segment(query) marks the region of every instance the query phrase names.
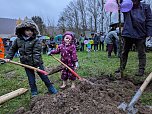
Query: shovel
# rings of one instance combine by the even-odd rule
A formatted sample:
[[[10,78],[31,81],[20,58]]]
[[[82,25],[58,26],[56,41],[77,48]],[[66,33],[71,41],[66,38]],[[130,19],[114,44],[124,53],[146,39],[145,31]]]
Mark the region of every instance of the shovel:
[[[34,70],[43,74],[45,75],[49,74],[47,72],[38,68],[33,67],[28,65],[16,62],[10,60],[9,63],[10,63],[21,66],[27,68]],[[4,59],[0,58],[1,60],[6,61]]]
[[[86,79],[81,77],[72,69],[67,65],[52,55],[51,55],[53,58],[59,62],[64,66],[69,69],[69,71],[81,81],[84,81],[91,84],[92,85],[93,85],[95,84],[90,81]]]
[[[139,110],[134,107],[135,104],[139,99],[142,94],[142,93],[151,80],[152,78],[152,71],[147,78],[146,78],[144,82],[138,90],[135,95],[132,99],[130,103],[128,104],[124,102],[122,103],[118,106],[118,109],[122,109],[122,110],[127,112],[129,114],[136,114],[138,111]]]

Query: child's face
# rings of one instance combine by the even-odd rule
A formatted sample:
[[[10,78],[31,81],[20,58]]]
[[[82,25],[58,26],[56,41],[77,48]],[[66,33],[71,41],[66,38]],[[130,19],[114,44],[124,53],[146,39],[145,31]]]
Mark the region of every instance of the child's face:
[[[68,35],[67,34],[64,38],[64,42],[67,44],[70,44],[72,39],[72,36]]]
[[[25,35],[29,37],[32,37],[33,36],[33,32],[29,29],[26,29],[25,31]]]

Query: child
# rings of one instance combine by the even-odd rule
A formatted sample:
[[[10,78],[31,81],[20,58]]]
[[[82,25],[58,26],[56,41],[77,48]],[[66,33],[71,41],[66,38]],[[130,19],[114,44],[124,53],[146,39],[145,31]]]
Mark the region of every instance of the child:
[[[60,44],[56,50],[52,50],[52,51],[48,53],[48,55],[60,53],[61,55],[61,61],[65,63],[67,65],[74,70],[74,69],[78,67],[78,61],[76,52],[76,48],[74,42],[74,37],[73,33],[69,32],[65,32],[65,34],[63,36],[63,40],[62,44]],[[73,82],[77,79],[76,78],[67,68],[64,68],[62,71],[61,79],[63,80],[63,83],[61,87],[59,88],[63,88],[62,89],[66,87],[67,83],[66,85],[68,79],[72,81],[72,83],[71,88],[75,88],[75,82]]]
[[[43,61],[42,62],[41,51],[41,44],[40,40],[36,37],[39,33],[37,25],[31,20],[25,20],[25,21],[16,27],[16,31],[17,39],[15,40],[8,53],[5,60],[7,62],[14,57],[15,53],[19,50],[20,55],[20,59],[21,63],[29,65],[34,67],[41,68],[39,69],[44,70]],[[38,93],[38,92],[35,79],[35,75],[34,70],[33,70],[26,68],[25,69],[26,73],[28,77],[29,84],[31,89],[31,93],[32,97],[36,96]],[[48,89],[49,93],[56,94],[57,92],[57,91],[51,83],[49,79],[46,75],[39,73],[38,74],[42,80],[45,84]]]

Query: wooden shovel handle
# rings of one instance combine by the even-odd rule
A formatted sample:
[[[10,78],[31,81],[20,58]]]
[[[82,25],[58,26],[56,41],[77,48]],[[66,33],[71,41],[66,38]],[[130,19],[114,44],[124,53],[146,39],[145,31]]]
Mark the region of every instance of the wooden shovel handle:
[[[140,89],[142,93],[146,87],[152,79],[152,71],[147,78],[146,78],[144,82],[141,86]]]
[[[73,70],[67,65],[52,55],[51,54],[52,57],[63,65],[70,70],[73,75],[76,76],[79,80],[83,80],[82,79],[76,72],[73,71],[75,70]]]
[[[45,75],[49,74],[45,71],[38,68],[37,68],[24,64],[12,61],[9,61],[9,63],[15,64],[20,66],[34,70],[39,72]]]
[[[38,68],[33,67],[28,65],[16,62],[10,60],[9,63],[10,63],[21,66],[27,68],[34,70],[43,74],[45,75],[49,74],[47,72]],[[0,58],[0,59],[6,61],[4,59]]]

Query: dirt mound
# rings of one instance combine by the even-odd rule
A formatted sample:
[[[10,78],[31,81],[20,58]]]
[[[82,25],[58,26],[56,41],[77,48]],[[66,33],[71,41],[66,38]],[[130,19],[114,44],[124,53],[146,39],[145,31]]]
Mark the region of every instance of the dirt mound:
[[[82,82],[77,85],[77,89],[71,89],[69,88],[63,91],[62,91],[55,95],[48,95],[40,96],[33,98],[30,104],[30,110],[26,112],[24,108],[23,107],[15,112],[15,114],[21,114],[20,111],[23,114],[125,114],[125,113],[117,108],[123,101],[128,102],[126,103],[130,102],[131,98],[134,94],[135,90],[137,89],[135,85],[131,82],[126,80],[125,81],[119,80],[109,80],[108,78],[98,77],[99,78],[94,78],[88,79],[92,82],[96,84],[92,85],[90,83]],[[145,107],[141,105],[140,101],[136,104],[136,108],[139,109],[138,112],[140,114],[151,114],[152,110],[149,108]]]

